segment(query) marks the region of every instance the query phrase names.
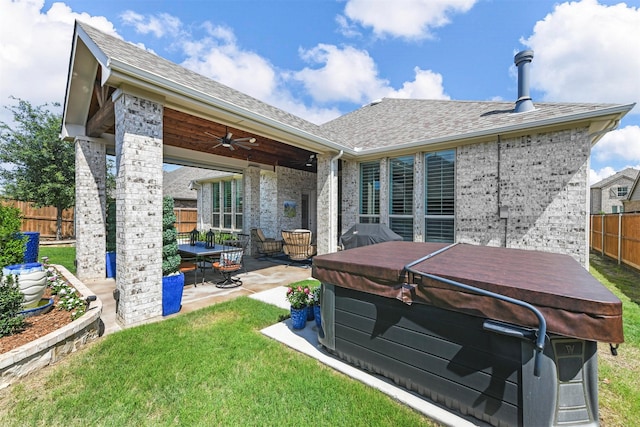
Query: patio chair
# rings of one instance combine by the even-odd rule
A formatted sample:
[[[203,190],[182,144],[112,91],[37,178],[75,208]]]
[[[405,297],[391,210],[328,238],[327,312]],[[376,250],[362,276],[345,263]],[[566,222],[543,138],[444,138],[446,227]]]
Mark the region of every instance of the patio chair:
[[[213,263],[213,268],[221,273],[223,277],[223,280],[216,283],[216,287],[221,288],[230,288],[243,285],[240,279],[233,277],[239,270],[243,268],[243,262],[244,248],[232,246],[234,241],[225,241],[224,244],[226,246],[225,250],[221,253],[219,261]]]
[[[283,249],[283,244],[282,240],[276,240],[272,238],[266,238],[260,228],[252,228],[251,231],[251,241],[256,245],[256,249],[258,253],[262,256],[272,256],[281,253]]]
[[[194,271],[194,287],[197,287],[197,274],[198,266],[196,261],[195,258],[182,258],[181,262],[178,267],[178,270],[183,273],[189,272],[190,271]],[[203,282],[204,280],[204,275],[203,277]]]
[[[298,229],[296,230],[287,231],[283,230],[282,232],[283,242],[284,240],[283,249],[284,253],[293,261],[297,262],[309,260],[316,254],[316,245],[311,244],[312,240],[312,233],[310,230]]]

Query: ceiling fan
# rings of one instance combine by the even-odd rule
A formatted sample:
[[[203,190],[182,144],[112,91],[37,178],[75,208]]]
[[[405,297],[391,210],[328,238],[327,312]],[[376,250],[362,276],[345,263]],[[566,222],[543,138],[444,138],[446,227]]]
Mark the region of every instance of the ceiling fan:
[[[251,148],[259,145],[254,137],[249,137],[233,139],[232,137],[232,133],[228,131],[228,127],[226,127],[226,132],[223,137],[219,137],[212,134],[208,132],[204,132],[205,134],[214,138],[219,143],[212,148],[216,148],[222,146],[228,148],[232,151],[239,147],[247,150],[251,150]]]

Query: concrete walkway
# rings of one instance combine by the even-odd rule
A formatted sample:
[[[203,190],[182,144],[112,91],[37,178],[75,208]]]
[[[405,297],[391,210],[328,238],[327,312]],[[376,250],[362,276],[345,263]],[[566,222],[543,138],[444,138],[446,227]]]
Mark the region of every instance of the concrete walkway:
[[[245,257],[245,263],[247,271],[236,276],[243,281],[242,286],[228,289],[220,289],[215,286],[215,282],[221,280],[221,276],[209,268],[204,271],[204,284],[201,271],[185,273],[185,285],[183,293],[182,306],[180,312],[166,317],[167,318],[175,316],[243,295],[251,295],[279,287],[311,277],[311,269],[293,265],[279,264],[262,259],[256,259],[249,257]],[[101,317],[105,327],[104,334],[110,334],[123,328],[116,320],[116,303],[112,294],[116,287],[115,279],[102,279],[100,280],[85,280],[84,284],[103,302],[103,309]],[[289,307],[282,293],[282,303],[285,308]]]

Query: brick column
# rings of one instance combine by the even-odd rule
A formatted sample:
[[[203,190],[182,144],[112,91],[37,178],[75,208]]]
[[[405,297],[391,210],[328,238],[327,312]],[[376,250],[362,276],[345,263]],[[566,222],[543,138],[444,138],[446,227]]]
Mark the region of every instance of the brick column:
[[[140,98],[124,92],[117,92],[114,96],[114,102],[116,121],[116,154],[117,174],[116,178],[117,222],[117,266],[116,287],[119,293],[117,321],[125,327],[140,323],[161,315],[162,311],[162,165],[163,158],[162,143],[162,124],[163,106],[155,102]]]
[[[243,232],[249,235],[252,228],[260,227],[260,169],[254,166],[250,166],[243,171],[243,182],[244,186],[243,193],[243,209],[244,207],[243,218],[244,222],[243,227]],[[258,253],[253,242],[250,242],[250,246],[247,252],[254,256]]]
[[[337,176],[331,176],[331,163],[332,155],[328,154],[318,154],[317,160],[317,251],[319,255],[337,251],[337,236],[338,184]]]
[[[389,162],[388,158],[384,158],[380,160],[380,200],[379,204],[380,210],[380,223],[389,226]]]
[[[106,249],[105,233],[106,203],[106,159],[105,144],[100,140],[87,137],[78,137],[75,141],[75,190],[76,194],[75,219],[77,277],[81,279],[104,279],[106,275],[105,253]]]
[[[342,229],[338,231],[341,235],[354,225],[359,222],[360,196],[360,186],[359,163],[354,161],[342,160]]]

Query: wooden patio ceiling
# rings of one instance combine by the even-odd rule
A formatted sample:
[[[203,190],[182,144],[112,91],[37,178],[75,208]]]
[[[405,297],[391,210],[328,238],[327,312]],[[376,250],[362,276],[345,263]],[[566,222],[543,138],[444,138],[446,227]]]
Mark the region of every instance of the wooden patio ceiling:
[[[281,166],[305,171],[316,172],[316,165],[314,161],[311,167],[307,166],[308,160],[313,152],[257,135],[248,133],[232,127],[228,127],[228,131],[232,133],[234,138],[252,137],[256,138],[257,145],[248,150],[239,147],[234,150],[221,146],[215,147],[219,142],[204,132],[221,137],[226,134],[227,129],[225,125],[165,107],[163,111],[163,144],[193,151],[212,154],[227,157],[273,166]],[[102,87],[96,82],[88,115],[87,130],[87,136],[98,137],[104,133],[115,134],[115,117],[111,95],[115,89]],[[197,159],[197,152],[193,155]]]

